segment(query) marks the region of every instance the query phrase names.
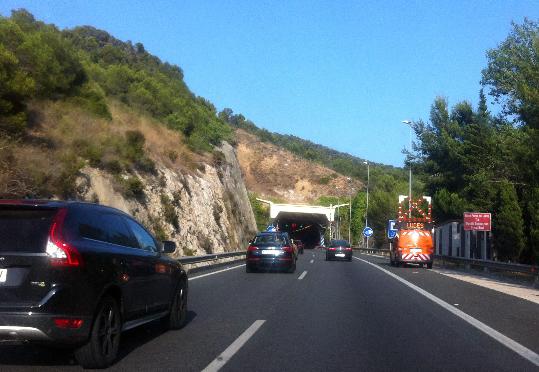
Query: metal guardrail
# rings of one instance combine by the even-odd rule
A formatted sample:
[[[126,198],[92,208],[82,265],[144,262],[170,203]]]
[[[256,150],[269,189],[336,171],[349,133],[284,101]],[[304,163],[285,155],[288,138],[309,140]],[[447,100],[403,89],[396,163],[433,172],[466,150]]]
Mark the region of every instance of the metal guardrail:
[[[535,286],[539,288],[539,267],[532,265],[527,265],[515,263],[508,263],[497,261],[478,259],[471,259],[459,257],[435,255],[434,258],[442,263],[442,267],[446,261],[459,264],[464,264],[467,268],[471,268],[472,266],[484,268],[487,272],[489,269],[508,272],[520,273],[529,275],[535,277]]]
[[[224,258],[237,257],[243,256],[247,253],[244,251],[237,251],[235,252],[228,252],[212,254],[199,256],[187,256],[177,259],[180,263],[185,264],[194,264],[198,263],[214,261],[219,260]]]
[[[535,280],[534,283],[535,287],[539,288],[539,267],[532,265],[528,265],[513,263],[508,263],[496,261],[477,259],[470,259],[459,257],[435,255],[434,257],[438,264],[445,265],[445,261],[460,264],[464,264],[466,268],[476,267],[480,267],[488,271],[489,269],[508,272],[515,272],[533,276]],[[188,256],[179,258],[178,261],[183,264],[194,264],[206,262],[217,261],[221,259],[235,257],[240,257],[245,255],[246,251],[237,251],[235,252],[228,252],[197,256]],[[391,250],[387,249],[365,248],[356,247],[352,249],[363,253],[376,254],[388,256]]]
[[[352,249],[356,251],[359,251],[363,253],[376,254],[387,256],[389,256],[390,249],[385,249],[367,248],[353,247]]]
[[[495,270],[505,272],[519,273],[534,277],[534,286],[539,289],[539,267],[533,265],[529,265],[514,263],[508,263],[497,261],[478,259],[469,259],[461,257],[434,255],[435,262],[440,265],[445,267],[445,262],[449,262],[459,264],[463,264],[468,270],[472,267],[478,267],[482,268],[486,271],[491,270]],[[389,256],[390,249],[365,248],[355,247],[352,249],[364,253],[377,254]]]

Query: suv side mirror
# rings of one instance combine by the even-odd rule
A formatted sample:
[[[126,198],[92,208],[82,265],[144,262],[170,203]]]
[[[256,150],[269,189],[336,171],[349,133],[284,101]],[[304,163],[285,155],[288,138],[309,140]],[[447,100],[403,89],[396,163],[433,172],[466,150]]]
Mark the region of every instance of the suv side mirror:
[[[176,249],[176,243],[172,241],[163,241],[162,244],[162,252],[165,253],[173,253]]]

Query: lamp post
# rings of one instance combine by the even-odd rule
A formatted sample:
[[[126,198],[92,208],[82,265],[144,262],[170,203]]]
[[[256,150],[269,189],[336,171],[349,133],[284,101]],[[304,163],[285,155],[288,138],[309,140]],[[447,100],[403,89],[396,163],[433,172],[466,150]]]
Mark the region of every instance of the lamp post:
[[[412,193],[412,171],[411,164],[410,162],[409,173],[409,218],[411,218],[411,213]],[[411,155],[412,149],[412,124],[413,122],[409,120],[403,120],[402,123],[406,124],[409,128],[409,149]]]
[[[349,200],[349,217],[348,236],[348,241],[351,246],[352,246],[351,235],[351,225],[352,221],[351,219],[352,215],[351,204],[351,178],[349,177],[347,177],[348,182]]]
[[[330,206],[330,208],[332,208],[334,212],[333,211],[334,220],[335,218],[335,214],[339,214],[339,208],[348,205],[346,202],[345,204],[333,205]],[[335,239],[340,239],[340,233],[337,228],[335,232]],[[331,235],[330,233],[330,238],[332,238]],[[336,213],[335,211],[336,209]],[[340,218],[340,215],[339,216]],[[337,221],[338,223],[338,220]]]
[[[368,214],[369,198],[369,194],[370,174],[370,169],[368,161],[364,161],[363,163],[367,165],[367,179],[366,198],[366,204],[365,223],[365,227],[368,227]],[[368,245],[369,237],[366,237],[366,248],[368,248]]]

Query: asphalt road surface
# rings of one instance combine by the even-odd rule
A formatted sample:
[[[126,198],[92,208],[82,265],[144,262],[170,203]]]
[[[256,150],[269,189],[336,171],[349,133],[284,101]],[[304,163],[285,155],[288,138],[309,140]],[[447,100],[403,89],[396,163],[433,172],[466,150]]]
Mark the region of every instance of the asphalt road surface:
[[[416,267],[392,268],[386,259],[358,254],[351,262],[325,261],[323,250],[306,250],[300,257],[296,273],[246,273],[244,266],[238,264],[192,275],[190,281],[188,324],[181,330],[162,333],[158,324],[150,324],[123,334],[119,361],[109,370],[120,371],[217,371],[395,371],[539,371],[539,305]],[[61,371],[80,370],[69,351],[33,346],[0,345],[0,371]]]

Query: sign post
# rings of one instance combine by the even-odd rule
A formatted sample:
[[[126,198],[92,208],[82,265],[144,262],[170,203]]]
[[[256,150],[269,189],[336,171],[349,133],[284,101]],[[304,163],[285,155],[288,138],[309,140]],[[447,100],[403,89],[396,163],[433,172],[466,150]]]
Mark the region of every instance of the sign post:
[[[491,231],[491,213],[466,212],[464,212],[464,231]]]
[[[388,239],[390,239],[390,240],[395,238],[398,231],[395,226],[397,221],[395,220],[388,220],[387,235]]]
[[[363,229],[363,234],[365,238],[366,236],[366,248],[368,248],[368,245],[369,237],[373,235],[373,229],[367,226]]]

